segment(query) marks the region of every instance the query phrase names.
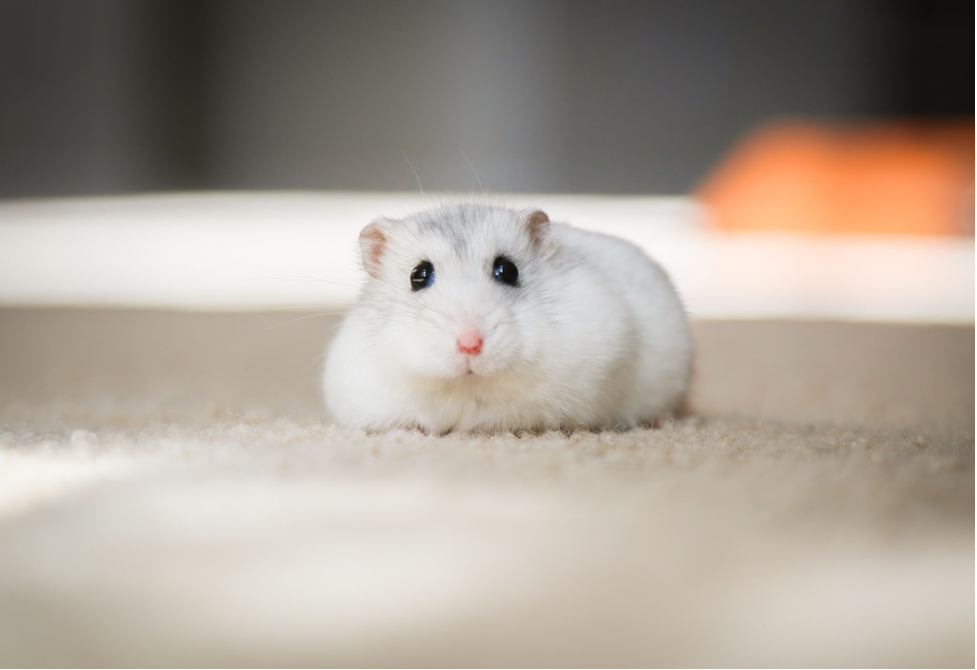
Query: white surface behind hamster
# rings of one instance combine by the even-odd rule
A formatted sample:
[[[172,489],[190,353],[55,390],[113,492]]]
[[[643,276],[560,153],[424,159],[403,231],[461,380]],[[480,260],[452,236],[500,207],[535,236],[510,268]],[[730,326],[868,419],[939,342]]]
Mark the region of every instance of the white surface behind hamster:
[[[216,310],[263,309],[310,309],[347,304],[354,299],[360,276],[355,257],[358,230],[378,216],[399,216],[443,202],[474,201],[545,209],[554,220],[622,237],[635,243],[666,268],[694,318],[826,318],[909,322],[974,323],[974,244],[972,238],[823,236],[780,234],[722,234],[705,226],[708,213],[689,198],[573,195],[486,195],[378,193],[218,193],[10,202],[0,204],[0,303],[13,305],[162,307]]]

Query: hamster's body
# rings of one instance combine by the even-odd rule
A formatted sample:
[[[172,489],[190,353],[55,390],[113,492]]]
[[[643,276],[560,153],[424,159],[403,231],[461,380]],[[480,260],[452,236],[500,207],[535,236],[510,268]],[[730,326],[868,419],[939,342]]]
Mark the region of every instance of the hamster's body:
[[[430,432],[629,428],[673,416],[685,399],[693,350],[687,317],[665,272],[634,245],[619,239],[549,222],[544,213],[468,205],[429,210],[401,221],[380,221],[367,226],[361,235],[364,263],[370,275],[361,296],[347,316],[329,350],[323,385],[329,412],[340,425],[360,429],[418,428]],[[418,289],[412,270],[429,266],[432,280]]]

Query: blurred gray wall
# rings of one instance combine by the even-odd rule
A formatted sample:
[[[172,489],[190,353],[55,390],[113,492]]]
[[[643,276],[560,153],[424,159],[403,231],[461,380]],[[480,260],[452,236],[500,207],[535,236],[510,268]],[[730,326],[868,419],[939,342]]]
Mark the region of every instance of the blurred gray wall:
[[[201,188],[242,189],[417,189],[413,166],[427,190],[479,190],[475,172],[486,190],[636,193],[680,193],[692,188],[741,134],[772,117],[795,116],[842,120],[872,116],[972,114],[972,8],[963,3],[872,2],[864,0],[684,0],[641,2],[563,0],[407,1],[213,0],[0,0],[0,198]]]

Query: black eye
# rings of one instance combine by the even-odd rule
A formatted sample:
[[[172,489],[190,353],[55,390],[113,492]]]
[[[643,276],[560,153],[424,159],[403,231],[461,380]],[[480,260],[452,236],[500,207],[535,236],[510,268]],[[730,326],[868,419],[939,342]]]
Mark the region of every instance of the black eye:
[[[411,286],[413,291],[417,291],[428,287],[433,283],[435,273],[433,265],[427,261],[422,261],[411,271],[410,278]]]
[[[493,275],[496,280],[504,284],[515,287],[518,283],[518,278],[519,274],[518,269],[514,263],[504,256],[500,256],[494,260]]]

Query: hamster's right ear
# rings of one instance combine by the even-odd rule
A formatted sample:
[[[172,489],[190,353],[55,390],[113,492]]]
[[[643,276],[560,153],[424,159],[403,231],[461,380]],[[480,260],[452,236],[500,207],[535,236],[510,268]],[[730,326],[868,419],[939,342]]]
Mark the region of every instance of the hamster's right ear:
[[[387,245],[393,221],[386,219],[380,219],[369,224],[362,229],[359,236],[359,240],[361,255],[361,260],[364,268],[371,277],[378,277],[381,269],[381,261]]]

